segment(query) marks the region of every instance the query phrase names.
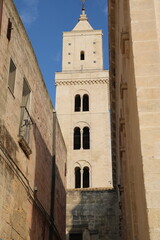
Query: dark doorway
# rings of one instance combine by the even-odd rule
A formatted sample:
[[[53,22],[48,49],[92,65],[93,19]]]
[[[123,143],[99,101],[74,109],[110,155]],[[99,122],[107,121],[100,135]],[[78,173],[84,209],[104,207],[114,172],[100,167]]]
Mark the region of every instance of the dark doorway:
[[[82,233],[73,233],[69,235],[69,240],[82,240]]]

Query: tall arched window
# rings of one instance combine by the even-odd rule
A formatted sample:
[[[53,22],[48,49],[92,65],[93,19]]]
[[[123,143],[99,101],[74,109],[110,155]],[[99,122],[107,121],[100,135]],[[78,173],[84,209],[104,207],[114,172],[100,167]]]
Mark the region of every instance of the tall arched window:
[[[81,171],[80,167],[76,167],[75,170],[75,188],[81,188]]]
[[[80,60],[85,60],[85,55],[84,51],[81,51],[80,54]]]
[[[89,111],[89,97],[86,93],[84,96],[83,94],[83,111]]]
[[[90,149],[90,131],[88,127],[84,127],[83,130],[83,149]]]
[[[89,186],[89,168],[88,167],[84,167],[83,170],[83,188],[88,188]]]
[[[81,147],[81,132],[79,127],[75,127],[74,130],[74,149],[80,149]]]
[[[76,95],[75,98],[75,112],[77,112],[81,111],[81,99],[80,95]]]

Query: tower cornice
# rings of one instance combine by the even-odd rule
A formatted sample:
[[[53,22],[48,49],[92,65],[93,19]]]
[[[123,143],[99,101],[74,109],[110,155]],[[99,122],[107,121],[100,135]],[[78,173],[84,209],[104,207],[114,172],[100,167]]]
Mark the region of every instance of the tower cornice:
[[[101,84],[108,84],[109,82],[109,78],[103,78],[101,79],[90,79],[78,80],[80,79],[76,80],[56,80],[55,86],[56,84],[56,86],[73,85],[86,85]]]

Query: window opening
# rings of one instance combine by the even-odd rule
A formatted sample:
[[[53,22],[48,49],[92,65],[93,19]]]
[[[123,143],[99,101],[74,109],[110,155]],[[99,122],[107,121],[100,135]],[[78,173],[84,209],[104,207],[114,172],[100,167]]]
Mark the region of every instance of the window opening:
[[[73,233],[69,235],[69,240],[82,240],[82,233]]]
[[[76,167],[75,170],[75,188],[81,188],[81,171],[80,167]]]
[[[89,97],[86,93],[83,97],[83,111],[89,111]]]
[[[88,167],[84,167],[83,170],[83,188],[88,188],[89,186],[89,168]]]
[[[26,80],[24,78],[23,84],[22,101],[21,107],[21,111],[20,128],[20,136],[24,138],[27,143],[29,143],[29,135],[30,127],[32,124],[32,120],[29,113],[30,96],[31,91],[28,85]]]
[[[85,55],[84,51],[81,51],[80,56],[80,60],[85,60]]]
[[[7,34],[7,38],[9,42],[11,39],[11,32],[13,28],[12,27],[12,21],[11,23],[10,19],[9,17],[8,21]]]
[[[88,127],[84,127],[83,130],[83,149],[90,149],[90,132]]]
[[[8,86],[12,93],[14,93],[15,81],[16,71],[16,67],[12,60],[13,59],[10,59],[10,63],[9,74]]]
[[[81,99],[80,95],[76,95],[75,98],[75,112],[77,112],[81,111]]]
[[[79,126],[78,128],[77,126],[74,130],[74,149],[80,149],[81,147],[81,134]]]

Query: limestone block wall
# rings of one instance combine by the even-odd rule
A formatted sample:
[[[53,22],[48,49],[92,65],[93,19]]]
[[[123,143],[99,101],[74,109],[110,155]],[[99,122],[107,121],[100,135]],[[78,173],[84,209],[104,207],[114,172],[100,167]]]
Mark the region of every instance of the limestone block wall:
[[[94,240],[119,240],[118,226],[118,222],[117,215],[118,217],[117,197],[117,193],[113,190],[102,190],[91,189],[93,190],[73,191],[67,191],[67,216],[66,220],[67,228],[67,235],[79,233],[83,234],[83,240],[87,239]],[[84,235],[87,230],[88,234],[88,237]]]
[[[121,2],[109,1],[110,43],[110,56],[111,68],[110,72],[112,111],[113,132],[112,137],[114,138],[115,148],[114,154],[117,161],[117,180],[119,184],[120,196],[120,200],[122,205],[121,218],[121,223],[123,230],[123,239],[151,239],[158,240],[160,236],[159,233],[159,190],[159,140],[160,134],[159,123],[159,87],[160,63],[159,40],[159,1],[148,0],[144,1],[125,0]]]
[[[54,239],[64,239],[65,217],[65,171],[66,151],[62,136],[58,127],[53,135],[57,120],[53,118],[53,108],[41,73],[32,47],[12,0],[4,0],[3,4],[2,19],[0,37],[0,134],[0,239],[26,239],[30,240],[41,239],[47,239],[54,236]],[[10,58],[14,62],[16,69],[14,90],[10,89],[8,84],[10,63]],[[30,94],[28,104],[25,110],[25,115],[22,114],[22,94],[24,94],[24,78],[27,84]],[[28,139],[20,133],[20,128],[24,127],[28,126]],[[12,27],[10,39],[7,36],[8,24],[10,20]],[[26,117],[23,120],[22,125],[20,120],[22,115]],[[58,215],[62,216],[58,220]],[[62,159],[60,153],[64,156]],[[55,143],[53,147],[53,139]],[[63,211],[62,215],[59,211]]]
[[[102,31],[100,30],[95,30],[91,29],[93,30],[73,30],[70,32],[64,32],[63,35],[63,65],[62,67],[63,71],[69,70],[73,71],[78,70],[78,71],[82,70],[91,69],[99,69],[99,70],[103,69],[103,60],[102,58],[103,54],[102,43],[101,45],[102,39]],[[82,64],[82,62],[80,59],[80,52],[84,51],[85,55],[85,59]]]
[[[75,188],[75,178],[74,169],[76,164],[79,163],[83,164],[84,162],[89,164],[90,172],[90,187],[112,187],[112,166],[111,161],[110,128],[110,112],[108,91],[109,87],[108,78],[108,71],[93,71],[87,70],[89,71],[75,72],[69,72],[56,73],[56,82],[57,86],[56,93],[56,108],[58,119],[60,124],[67,149],[67,188]],[[87,125],[90,129],[90,149],[84,150],[85,149],[73,150],[73,138],[74,128],[77,126],[82,127]],[[80,94],[82,97],[85,93],[89,95],[89,111],[85,112],[75,112],[74,110],[75,98],[76,94]]]
[[[53,215],[55,220],[55,224],[60,234],[61,238],[61,239],[65,239],[66,233],[66,184],[67,164],[67,151],[58,121],[57,120],[56,116],[54,116],[54,122],[55,140],[56,140],[55,144],[55,148],[56,152],[55,153],[55,170],[53,174],[55,174],[55,187],[54,194],[53,192],[54,198]]]

